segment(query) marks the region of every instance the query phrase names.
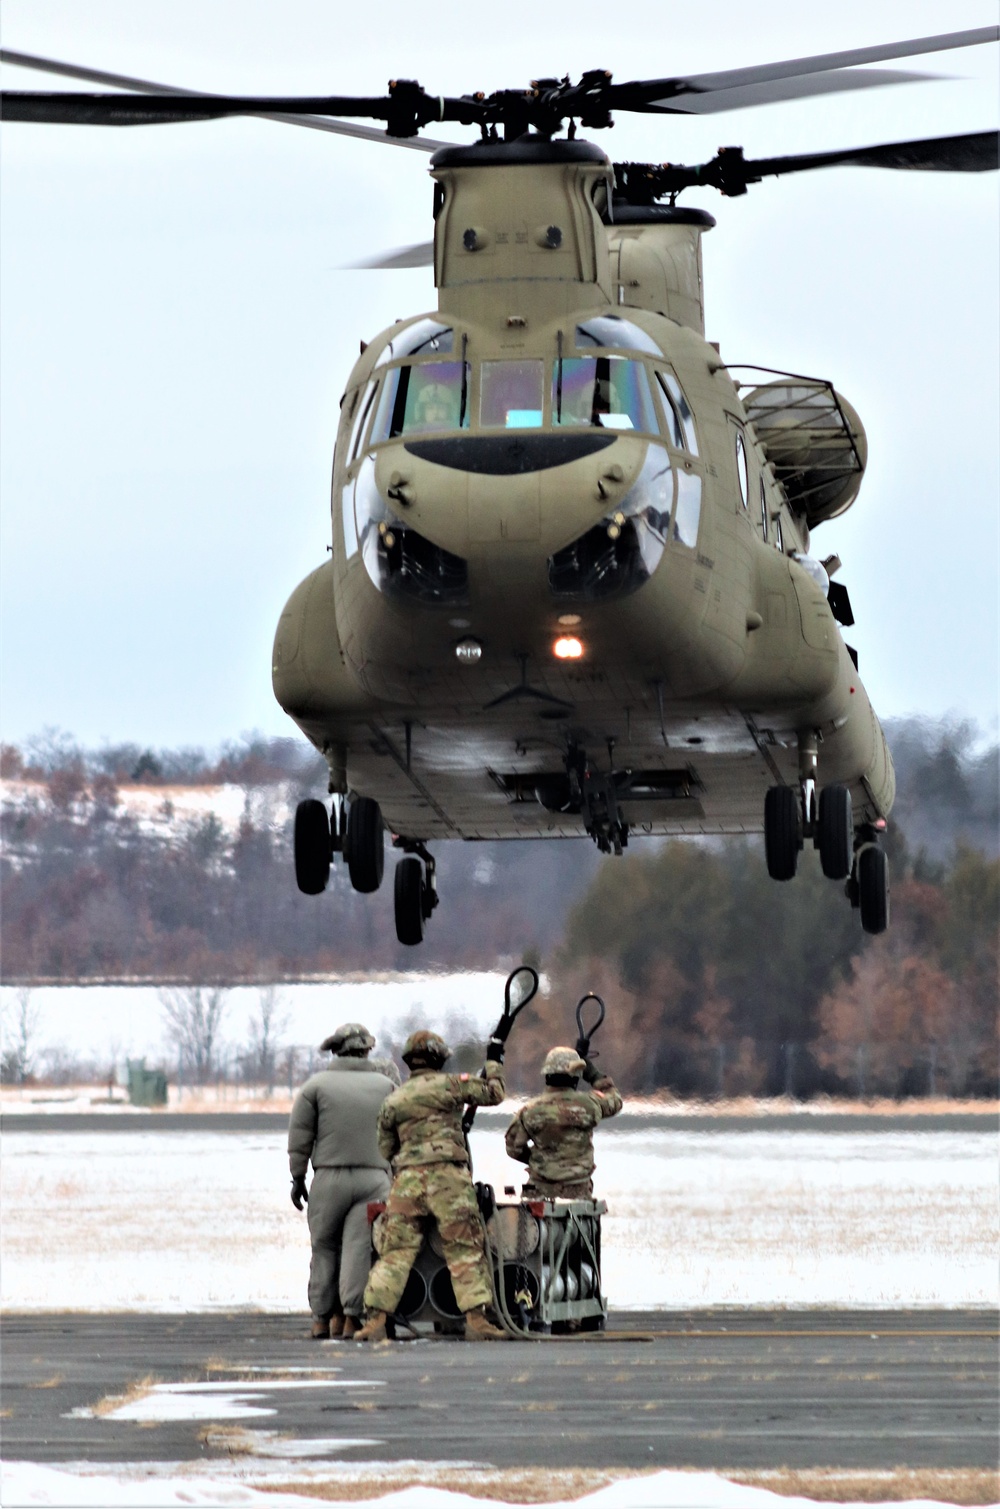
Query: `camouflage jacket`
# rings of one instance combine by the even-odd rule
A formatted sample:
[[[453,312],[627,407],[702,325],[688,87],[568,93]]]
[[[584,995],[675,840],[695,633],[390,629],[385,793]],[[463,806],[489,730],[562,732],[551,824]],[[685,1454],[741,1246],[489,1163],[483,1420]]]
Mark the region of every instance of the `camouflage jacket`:
[[[505,1092],[502,1066],[488,1060],[485,1079],[463,1074],[451,1074],[425,1069],[414,1070],[407,1082],[384,1101],[379,1112],[377,1131],[379,1151],[397,1169],[437,1163],[456,1163],[471,1166],[461,1125],[465,1105],[495,1105],[501,1103]]]
[[[599,1122],[618,1113],[622,1107],[622,1098],[611,1079],[603,1076],[594,1085],[575,1089],[549,1087],[520,1110],[507,1130],[505,1140],[508,1157],[528,1164],[531,1177],[554,1183],[574,1183],[587,1181],[594,1172],[593,1131]]]

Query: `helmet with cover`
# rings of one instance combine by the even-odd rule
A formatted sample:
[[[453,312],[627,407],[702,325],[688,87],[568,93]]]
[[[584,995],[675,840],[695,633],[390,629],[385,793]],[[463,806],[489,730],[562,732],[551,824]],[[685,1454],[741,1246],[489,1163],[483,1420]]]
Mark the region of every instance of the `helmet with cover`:
[[[344,1024],[322,1042],[319,1051],[328,1051],[338,1056],[366,1056],[375,1045],[375,1039],[362,1024],[354,1022]]]
[[[557,1046],[550,1049],[542,1064],[542,1074],[547,1079],[558,1075],[577,1079],[587,1065],[574,1048],[566,1046]]]
[[[429,1030],[420,1030],[411,1034],[404,1045],[402,1056],[403,1062],[410,1067],[441,1067],[450,1056],[451,1050],[439,1035]]]

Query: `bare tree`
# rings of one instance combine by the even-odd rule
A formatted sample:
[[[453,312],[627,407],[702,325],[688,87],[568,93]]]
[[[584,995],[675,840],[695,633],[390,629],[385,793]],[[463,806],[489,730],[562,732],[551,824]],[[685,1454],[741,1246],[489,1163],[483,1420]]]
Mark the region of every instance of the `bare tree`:
[[[180,1075],[187,1071],[187,1077],[195,1083],[204,1084],[211,1078],[214,1066],[217,1038],[227,1000],[228,991],[217,987],[184,986],[161,988],[158,993],[169,1039],[177,1051]]]
[[[3,1081],[23,1084],[32,1071],[37,1050],[38,1031],[42,1015],[40,1005],[32,999],[32,989],[22,987],[17,991],[13,1002],[5,1004],[0,1021],[2,1028],[2,1045],[0,1051],[2,1062]]]
[[[245,1077],[253,1083],[265,1085],[268,1096],[272,1093],[276,1076],[279,1041],[289,1022],[289,1016],[283,998],[274,985],[259,988],[257,1008],[249,1023],[249,1039],[242,1056]]]

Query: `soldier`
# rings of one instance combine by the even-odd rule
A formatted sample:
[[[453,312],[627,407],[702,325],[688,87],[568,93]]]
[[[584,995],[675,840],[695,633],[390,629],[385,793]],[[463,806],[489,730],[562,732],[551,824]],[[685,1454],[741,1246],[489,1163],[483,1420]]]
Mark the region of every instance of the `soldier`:
[[[505,1333],[490,1322],[485,1311],[492,1301],[492,1288],[485,1246],[485,1235],[471,1176],[470,1159],[461,1124],[465,1105],[497,1105],[504,1097],[503,1044],[497,1037],[489,1040],[484,1078],[440,1072],[451,1051],[436,1033],[418,1030],[405,1042],[402,1058],[411,1071],[409,1081],[385,1100],[378,1117],[378,1143],[381,1154],[392,1162],[394,1175],[383,1223],[380,1258],[372,1270],[365,1292],[366,1322],[354,1339],[377,1341],[387,1337],[387,1321],[398,1305],[430,1219],[436,1220],[458,1307],[465,1312],[465,1336],[475,1340],[506,1339]]]
[[[309,1078],[294,1101],[289,1125],[288,1144],[292,1202],[299,1211],[307,1204],[312,1251],[308,1292],[312,1318],[311,1338],[350,1337],[361,1327],[364,1288],[371,1262],[367,1204],[384,1199],[390,1186],[389,1166],[376,1145],[376,1120],[382,1104],[400,1081],[393,1063],[367,1059],[375,1040],[360,1023],[347,1023],[322,1042],[321,1049],[335,1055],[329,1067]],[[305,1175],[311,1157],[314,1173],[311,1188],[307,1194]]]
[[[522,1107],[508,1128],[505,1138],[508,1157],[528,1165],[529,1178],[522,1191],[523,1196],[541,1198],[587,1199],[592,1197],[594,1168],[593,1131],[602,1119],[616,1115],[622,1108],[622,1098],[610,1077],[602,1074],[575,1049],[559,1046],[552,1048],[541,1066],[547,1089]],[[588,1088],[577,1089],[581,1073]]]

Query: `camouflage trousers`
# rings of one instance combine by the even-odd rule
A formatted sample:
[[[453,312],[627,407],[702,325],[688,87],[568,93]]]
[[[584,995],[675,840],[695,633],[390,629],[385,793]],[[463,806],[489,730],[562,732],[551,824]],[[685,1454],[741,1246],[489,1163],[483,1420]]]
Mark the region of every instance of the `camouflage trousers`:
[[[431,1218],[437,1223],[443,1254],[449,1270],[458,1308],[465,1312],[492,1301],[492,1289],[485,1249],[485,1237],[471,1176],[466,1166],[452,1163],[438,1163],[400,1169],[394,1177],[382,1225],[380,1257],[371,1272],[363,1299],[368,1309],[393,1313],[398,1305]]]
[[[550,1181],[538,1178],[529,1178],[528,1182],[522,1187],[521,1199],[563,1199],[580,1200],[593,1198],[593,1179],[574,1182],[562,1182]]]

